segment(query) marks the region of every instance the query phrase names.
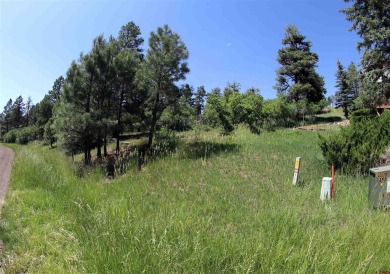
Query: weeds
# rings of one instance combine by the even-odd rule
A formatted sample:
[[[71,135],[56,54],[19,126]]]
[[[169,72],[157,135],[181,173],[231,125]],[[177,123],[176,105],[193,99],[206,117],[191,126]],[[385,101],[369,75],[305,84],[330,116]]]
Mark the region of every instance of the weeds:
[[[191,272],[202,273],[241,272],[258,273],[371,273],[386,270],[390,263],[388,252],[390,242],[387,231],[390,224],[387,211],[369,211],[367,203],[367,177],[350,177],[336,173],[336,199],[330,202],[320,202],[321,178],[330,174],[320,149],[316,132],[286,130],[255,135],[240,127],[232,135],[221,137],[216,131],[183,133],[176,136],[177,144],[173,151],[149,160],[142,173],[135,168],[128,168],[126,173],[107,184],[100,171],[93,171],[87,176],[79,178],[73,175],[71,164],[58,150],[31,146],[15,146],[16,156],[11,183],[2,217],[1,236],[7,248],[3,256],[6,272],[57,273],[186,273]],[[298,188],[291,184],[296,156],[302,157],[301,178],[306,184]]]

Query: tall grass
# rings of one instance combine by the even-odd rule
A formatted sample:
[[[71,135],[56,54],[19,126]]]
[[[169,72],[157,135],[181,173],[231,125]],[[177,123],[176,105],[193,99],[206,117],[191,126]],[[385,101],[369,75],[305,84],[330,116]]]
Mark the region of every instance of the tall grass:
[[[97,171],[83,178],[73,176],[72,164],[57,150],[32,146],[14,147],[16,155],[11,184],[2,218],[1,234],[7,248],[3,258],[6,272],[14,273],[24,271],[35,273],[74,272],[97,273],[189,273],[253,272],[268,273],[360,273],[390,270],[388,229],[390,225],[389,212],[368,210],[366,177],[348,177],[336,174],[336,199],[331,202],[320,202],[321,177],[331,175],[318,146],[317,133],[288,130],[254,135],[241,127],[230,136],[221,137],[214,132],[202,133],[186,133],[181,136],[182,143],[174,153],[149,161],[141,173],[135,167],[113,181],[107,182]],[[302,157],[300,184],[297,188],[292,185],[295,156]]]

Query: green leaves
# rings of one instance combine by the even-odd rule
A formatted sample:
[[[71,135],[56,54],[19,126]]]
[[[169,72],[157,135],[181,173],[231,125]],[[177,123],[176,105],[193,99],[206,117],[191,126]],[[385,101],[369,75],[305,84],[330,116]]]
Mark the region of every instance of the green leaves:
[[[373,108],[390,98],[390,79],[389,75],[390,67],[390,2],[381,0],[344,0],[353,3],[349,8],[342,10],[348,20],[352,22],[351,30],[355,30],[362,39],[357,45],[358,52],[364,51],[361,59],[361,63],[363,67],[364,87],[366,92],[364,100],[366,106]]]
[[[340,61],[338,59],[337,63],[337,67],[338,67],[336,74],[336,88],[338,89],[335,94],[335,103],[336,107],[340,107],[343,109],[344,115],[348,120],[349,116],[350,109],[353,103],[353,100],[357,97],[355,96],[355,92],[352,87],[352,86],[349,85],[350,81],[348,81],[348,75]]]
[[[323,154],[329,165],[334,164],[336,167],[349,174],[358,173],[366,174],[369,168],[373,167],[379,163],[379,157],[390,145],[390,111],[385,111],[380,117],[376,116],[371,117],[367,117],[367,112],[360,116],[356,113],[351,121],[351,126],[342,128],[338,134],[334,134],[327,137],[320,135],[320,144]]]
[[[277,71],[277,75],[275,88],[279,94],[285,95],[288,100],[292,102],[297,102],[301,100],[306,99],[312,102],[316,103],[322,100],[326,91],[324,87],[324,80],[315,70],[318,60],[318,55],[310,51],[311,43],[310,41],[305,41],[306,37],[298,32],[298,28],[289,24],[286,28],[285,37],[282,41],[282,44],[286,46],[279,50],[277,60],[282,66]]]
[[[146,58],[137,74],[137,82],[147,93],[146,109],[150,110],[151,114],[150,130],[148,146],[150,147],[152,144],[156,124],[164,109],[175,102],[179,99],[180,92],[179,88],[174,84],[178,81],[185,79],[185,75],[190,71],[186,61],[189,55],[188,50],[178,34],[174,33],[166,24],[165,26],[158,28],[156,33],[152,32],[149,39],[149,47]]]

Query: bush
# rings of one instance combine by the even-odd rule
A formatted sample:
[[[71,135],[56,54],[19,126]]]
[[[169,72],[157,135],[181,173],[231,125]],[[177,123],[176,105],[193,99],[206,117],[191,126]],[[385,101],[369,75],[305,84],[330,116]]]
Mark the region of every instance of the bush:
[[[278,128],[291,127],[295,125],[294,116],[295,116],[294,112],[294,108],[293,104],[288,103],[284,97],[280,96],[275,99],[271,99],[264,101],[264,104],[262,112],[263,118],[264,116],[263,126],[265,130],[272,131]]]
[[[179,140],[178,139],[174,132],[165,128],[162,128],[162,129],[157,132],[156,132],[154,141],[151,147],[149,153],[150,151],[151,156],[156,156],[165,155],[171,153],[175,151],[178,145]]]
[[[323,135],[319,135],[320,139],[320,144],[323,154],[329,165],[334,164],[336,168],[340,169],[344,172],[349,174],[354,173],[366,174],[370,168],[379,164],[380,156],[390,145],[390,111],[385,111],[380,117],[364,116],[357,116],[351,120],[351,125],[341,129],[340,133],[326,137]]]
[[[11,130],[9,131],[5,134],[4,134],[3,138],[4,142],[9,143],[15,143],[16,139],[16,136],[15,131],[17,130]]]
[[[4,141],[7,143],[11,143],[26,144],[30,141],[38,139],[39,134],[39,130],[37,126],[31,126],[29,127],[22,128],[18,129],[15,129],[11,130],[4,135]]]

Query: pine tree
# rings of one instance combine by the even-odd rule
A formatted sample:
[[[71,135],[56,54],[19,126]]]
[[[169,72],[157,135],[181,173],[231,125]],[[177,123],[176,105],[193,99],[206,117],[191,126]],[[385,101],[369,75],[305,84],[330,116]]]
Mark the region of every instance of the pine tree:
[[[291,102],[298,102],[305,99],[310,103],[317,103],[324,99],[324,95],[326,91],[324,87],[324,80],[315,70],[318,60],[318,54],[311,52],[311,42],[306,40],[306,36],[302,35],[295,26],[290,25],[286,27],[285,36],[281,43],[286,46],[278,51],[278,61],[282,66],[277,71],[277,75],[275,88],[279,94],[283,94]]]
[[[341,11],[345,14],[347,20],[352,22],[351,30],[355,30],[362,39],[357,45],[358,52],[363,52],[361,59],[361,64],[363,68],[363,73],[364,79],[363,83],[364,93],[364,100],[367,106],[375,107],[390,98],[390,8],[390,0],[343,0],[346,2],[352,2],[353,5]]]
[[[62,144],[66,151],[72,154],[81,151],[84,153],[84,163],[88,166],[91,162],[91,151],[94,138],[93,134],[94,122],[91,111],[92,105],[92,92],[97,76],[90,56],[81,54],[79,62],[73,61],[67,72],[66,80],[63,86],[63,93],[61,99],[61,103],[56,114],[55,122],[57,131],[59,134]]]
[[[12,117],[13,121],[12,120],[14,129],[15,128],[19,128],[23,126],[24,124],[25,105],[23,101],[23,97],[22,96],[18,96],[13,104],[11,112]]]
[[[50,99],[51,104],[53,105],[60,101],[61,94],[62,90],[62,86],[64,81],[64,77],[63,76],[59,76],[55,81],[51,90],[49,91]]]
[[[3,126],[5,131],[2,133],[5,133],[12,129],[11,124],[11,114],[13,102],[12,99],[9,99],[9,100],[4,108],[2,120],[3,120],[2,123]]]
[[[351,93],[355,98],[359,96],[361,92],[362,87],[361,76],[359,75],[359,71],[358,71],[354,62],[351,62],[348,66],[346,73],[347,75],[347,81],[348,85],[351,90]]]
[[[342,107],[344,114],[347,119],[349,118],[349,110],[352,104],[354,99],[355,99],[354,92],[349,86],[348,82],[347,73],[344,68],[344,67],[338,59],[337,63],[336,82],[336,86],[334,86],[338,89],[335,94],[335,102],[336,108]]]
[[[30,120],[30,115],[31,109],[33,105],[31,97],[28,97],[28,98],[25,108],[26,125],[26,126],[30,126],[31,121]]]
[[[136,113],[136,116],[142,112],[140,108],[145,100],[145,96],[143,96],[135,83],[135,76],[140,64],[143,59],[142,49],[143,39],[141,36],[140,28],[132,22],[130,22],[121,28],[117,40],[111,42],[111,47],[116,48],[117,52],[114,61],[114,67],[116,75],[115,85],[114,83],[115,90],[114,97],[116,102],[114,103],[116,115],[116,124],[114,133],[114,137],[116,137],[116,152],[119,153],[119,140],[120,134],[123,130],[123,113],[125,109],[132,114]],[[134,123],[134,121],[128,120],[129,123]]]
[[[157,122],[166,106],[173,104],[179,98],[180,92],[179,88],[175,84],[177,81],[185,79],[185,75],[190,71],[186,61],[189,55],[188,50],[178,34],[174,33],[167,25],[163,27],[158,28],[156,33],[152,32],[149,39],[149,47],[146,58],[141,67],[137,75],[138,81],[143,88],[148,91],[147,107],[151,114],[149,126],[150,126],[148,144],[149,148],[152,144]]]
[[[196,113],[197,119],[200,119],[204,109],[205,99],[207,93],[204,87],[205,86],[201,86],[199,87],[198,87],[196,92],[194,94],[194,105]]]

